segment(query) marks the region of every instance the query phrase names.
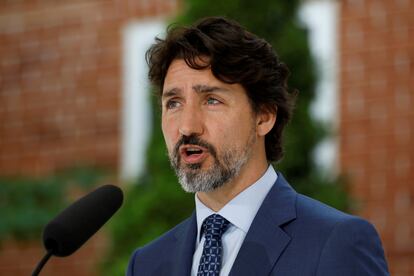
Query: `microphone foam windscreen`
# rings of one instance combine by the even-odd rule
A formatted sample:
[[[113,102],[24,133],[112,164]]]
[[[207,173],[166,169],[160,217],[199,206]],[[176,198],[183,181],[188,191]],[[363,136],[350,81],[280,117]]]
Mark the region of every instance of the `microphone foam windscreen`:
[[[90,237],[100,229],[119,208],[122,204],[123,198],[123,194],[121,189],[112,185],[105,185],[98,188],[75,202],[64,210],[55,218],[46,225],[43,234],[43,242],[46,250],[51,251],[53,255],[63,257],[70,255],[83,245]]]

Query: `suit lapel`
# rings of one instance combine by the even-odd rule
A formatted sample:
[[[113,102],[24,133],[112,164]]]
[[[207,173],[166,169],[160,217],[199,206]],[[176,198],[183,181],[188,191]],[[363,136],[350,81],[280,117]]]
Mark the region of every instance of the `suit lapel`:
[[[194,211],[190,218],[186,221],[175,235],[177,240],[173,250],[171,253],[172,259],[172,271],[167,271],[168,275],[175,276],[191,275],[191,270],[193,259],[193,255],[195,248],[195,244],[197,233],[197,229],[196,216]]]
[[[287,245],[289,244],[291,238],[284,232],[281,226],[295,219],[296,215],[295,203],[296,199],[296,193],[289,185],[280,173],[278,173],[278,179],[269,192],[252,223],[231,270],[230,275],[269,275],[275,264]]]

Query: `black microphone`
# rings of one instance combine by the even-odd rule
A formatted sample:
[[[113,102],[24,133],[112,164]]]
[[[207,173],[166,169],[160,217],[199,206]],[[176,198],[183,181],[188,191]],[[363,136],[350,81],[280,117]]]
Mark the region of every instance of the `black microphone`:
[[[43,232],[43,243],[45,248],[48,252],[31,275],[36,276],[52,254],[61,258],[70,255],[78,249],[94,234],[103,226],[120,207],[123,201],[123,194],[121,189],[112,185],[105,185],[98,188],[75,202],[60,213],[60,214],[47,224]]]

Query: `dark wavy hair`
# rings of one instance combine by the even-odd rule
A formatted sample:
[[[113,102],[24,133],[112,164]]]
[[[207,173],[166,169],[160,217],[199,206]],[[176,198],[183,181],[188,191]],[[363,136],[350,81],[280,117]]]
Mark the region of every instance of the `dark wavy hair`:
[[[236,22],[222,17],[207,17],[188,27],[169,26],[165,40],[157,37],[156,41],[146,53],[146,59],[149,66],[149,79],[159,90],[159,95],[161,96],[165,77],[171,62],[175,59],[184,59],[189,67],[199,70],[210,68],[214,76],[223,82],[231,84],[238,83],[242,85],[246,91],[254,112],[267,111],[277,114],[276,124],[265,137],[266,156],[268,161],[278,161],[283,157],[282,138],[282,131],[291,118],[294,100],[294,93],[290,93],[287,84],[289,73],[287,66],[280,61],[277,55],[269,43],[246,30]]]

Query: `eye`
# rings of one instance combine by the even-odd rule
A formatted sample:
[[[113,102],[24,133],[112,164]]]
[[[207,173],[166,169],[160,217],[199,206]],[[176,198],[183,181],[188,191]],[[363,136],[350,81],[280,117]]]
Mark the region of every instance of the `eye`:
[[[167,110],[174,109],[180,106],[180,103],[178,101],[174,100],[168,100],[165,104],[165,106]]]
[[[214,98],[211,97],[207,99],[207,104],[210,105],[215,105],[220,104],[220,101]]]

